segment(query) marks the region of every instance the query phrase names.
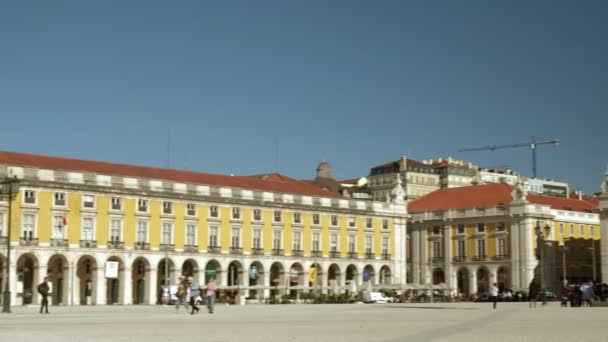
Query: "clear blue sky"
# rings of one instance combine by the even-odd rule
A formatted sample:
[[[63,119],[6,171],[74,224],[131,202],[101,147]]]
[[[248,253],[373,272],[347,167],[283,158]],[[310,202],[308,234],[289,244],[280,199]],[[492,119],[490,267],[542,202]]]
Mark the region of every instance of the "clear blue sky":
[[[508,164],[524,174],[531,174],[531,153],[525,148],[490,152],[458,153],[458,148],[528,141],[533,134],[539,140],[559,137],[561,146],[539,148],[539,175],[566,181],[587,192],[597,192],[608,160],[608,1],[227,1],[7,1],[0,1],[0,149],[157,166],[167,165],[167,135],[171,131],[171,167],[217,173],[252,174],[276,171],[275,160],[278,153],[278,171],[296,178],[313,178],[318,161],[328,159],[338,180],[368,175],[369,167],[399,158],[401,154],[419,160],[451,155],[482,165]]]

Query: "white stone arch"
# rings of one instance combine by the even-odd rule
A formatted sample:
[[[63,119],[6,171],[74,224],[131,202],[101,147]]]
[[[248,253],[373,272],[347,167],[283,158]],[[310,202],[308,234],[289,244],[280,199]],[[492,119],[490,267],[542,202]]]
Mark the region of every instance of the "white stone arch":
[[[152,295],[152,291],[156,288],[157,284],[152,284],[152,279],[154,270],[150,269],[152,265],[146,255],[138,255],[133,258],[131,265],[131,288],[132,299],[131,303],[136,304],[154,304],[151,299]]]
[[[15,253],[15,259],[11,258],[16,266],[16,281],[21,281],[23,285],[23,293],[21,297],[21,304],[27,304],[38,303],[39,296],[36,290],[36,286],[42,281],[46,275],[46,264],[42,264],[41,260],[47,261],[44,259],[40,259],[40,255],[35,251],[25,251],[19,254]],[[12,294],[14,300],[16,297],[17,293]]]
[[[79,305],[96,304],[97,293],[98,289],[98,277],[102,277],[103,274],[99,275],[98,269],[103,269],[103,265],[100,265],[95,253],[77,253],[73,255],[74,263],[74,274],[75,276],[72,282],[74,303],[72,304]]]
[[[125,259],[123,253],[112,253],[114,254],[109,254],[104,262],[104,266],[107,261],[115,261],[119,262],[119,267],[118,278],[106,278],[106,304],[124,304],[126,299],[125,295],[125,290],[128,276],[126,271],[130,266],[125,263]]]
[[[69,305],[70,289],[73,281],[70,276],[71,262],[69,255],[59,252],[53,254],[47,259],[46,263],[47,267],[46,274],[51,285],[52,290],[49,297],[49,304],[56,305]]]
[[[232,286],[238,285],[241,286],[245,285],[246,274],[246,270],[245,270],[243,261],[238,259],[232,259],[227,263],[226,270],[226,279],[227,285]]]

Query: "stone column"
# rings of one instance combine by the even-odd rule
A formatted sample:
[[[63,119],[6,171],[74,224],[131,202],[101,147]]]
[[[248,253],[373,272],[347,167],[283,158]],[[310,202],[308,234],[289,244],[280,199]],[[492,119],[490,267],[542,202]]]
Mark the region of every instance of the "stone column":
[[[321,282],[322,292],[323,294],[327,294],[328,278],[328,271],[327,269],[323,271],[324,272],[320,275],[321,277]]]
[[[420,266],[422,271],[421,280],[422,284],[426,284],[430,283],[431,279],[429,270],[430,266],[429,259],[429,255],[427,251],[428,242],[426,229],[422,226],[419,231],[420,237]]]
[[[538,263],[533,246],[534,223],[534,219],[530,218],[526,218],[520,223],[519,237],[520,261],[521,265],[520,274],[520,282],[523,290],[528,289],[529,285],[534,277],[534,271]]]
[[[263,293],[263,297],[266,298],[270,297],[270,291],[271,281],[270,276],[271,278],[270,269],[268,269],[268,270],[263,278],[263,284],[265,288],[264,287]]]
[[[122,289],[122,293],[121,304],[128,305],[132,304],[132,288],[133,284],[132,273],[132,268],[125,268],[122,272],[122,276],[120,279]]]
[[[520,277],[521,269],[522,268],[520,260],[520,224],[518,219],[514,219],[511,223],[510,230],[510,249],[511,265],[510,269],[511,277],[511,283],[513,290],[527,290],[527,288],[522,285]]]
[[[103,266],[101,267],[97,267],[96,271],[96,283],[93,290],[93,295],[96,305],[102,305],[106,304],[106,280]]]
[[[77,279],[75,272],[76,272],[76,268],[73,263],[69,263],[67,270],[67,292],[68,296],[66,299],[67,305],[75,305],[79,304],[79,285],[76,283]]]
[[[158,292],[160,289],[158,286],[158,278],[157,280],[158,273],[157,269],[147,269],[146,272],[146,304],[153,305],[157,303],[158,296]]]
[[[494,283],[497,283],[497,273],[498,267],[496,266],[490,266],[489,268],[488,266],[489,276],[489,284],[490,288]]]
[[[418,226],[414,226],[412,233],[412,279],[413,283],[417,285],[421,284],[420,263],[420,233],[418,229]]]
[[[467,267],[469,278],[469,291],[468,295],[476,294],[478,292],[477,283],[477,271],[475,267]]]
[[[443,243],[444,247],[444,272],[445,282],[449,290],[455,288],[455,284],[452,278],[453,269],[452,264],[453,248],[452,243],[453,245],[452,238],[452,228],[449,224],[444,226],[444,239]]]
[[[14,306],[19,305],[22,303],[17,303],[17,272],[16,261],[15,263],[8,266],[8,272],[10,272],[10,281],[9,285],[11,296],[11,305]],[[12,257],[11,260],[15,260]],[[38,285],[37,283],[36,286]]]
[[[406,219],[403,217],[395,217],[394,222],[393,247],[392,267],[392,282],[396,284],[405,284],[407,279],[406,274],[407,256],[406,223]]]

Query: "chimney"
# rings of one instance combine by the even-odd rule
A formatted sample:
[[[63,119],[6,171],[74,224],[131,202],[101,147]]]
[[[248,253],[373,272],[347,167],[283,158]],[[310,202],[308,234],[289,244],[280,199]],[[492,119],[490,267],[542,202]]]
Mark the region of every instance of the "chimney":
[[[406,156],[401,156],[399,162],[399,170],[402,172],[407,170],[407,160]]]
[[[582,191],[579,190],[578,193],[578,199],[581,200],[583,199],[583,195]]]

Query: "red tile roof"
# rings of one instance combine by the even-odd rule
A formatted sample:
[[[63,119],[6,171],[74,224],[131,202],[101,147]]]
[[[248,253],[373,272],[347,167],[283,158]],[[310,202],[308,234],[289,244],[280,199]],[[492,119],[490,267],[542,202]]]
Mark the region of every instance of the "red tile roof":
[[[419,212],[440,210],[447,209],[458,209],[495,206],[501,203],[505,204],[512,202],[511,187],[507,184],[486,184],[481,185],[453,188],[445,188],[437,190],[408,203],[408,212]]]
[[[412,201],[408,205],[408,212],[413,213],[419,212],[452,209],[459,209],[483,207],[494,206],[501,204],[508,204],[512,202],[512,186],[507,184],[486,184],[463,187],[440,189]],[[544,195],[529,193],[527,198],[530,203],[549,205],[552,209],[586,212],[596,210],[598,206],[588,201],[575,199],[569,199]]]
[[[313,185],[278,174],[271,174],[262,179],[254,177],[242,176],[231,176],[151,167],[95,161],[31,154],[0,151],[0,164],[56,170],[83,172],[89,172],[98,174],[172,181],[187,183],[238,188],[273,192],[325,197],[342,197],[338,194],[327,192]]]
[[[587,195],[583,194],[582,196],[582,200],[586,201],[597,207],[599,207],[599,202],[600,202],[598,197],[594,196]],[[578,194],[574,193],[570,193],[569,196],[570,199],[578,199]]]
[[[356,185],[360,179],[361,178],[357,178],[353,179],[349,179],[340,181],[338,181],[338,183],[343,184],[352,184]]]
[[[394,167],[399,168],[400,163],[400,159],[395,161],[389,162],[384,164],[372,167],[372,169],[381,169],[390,167]],[[412,166],[422,168],[431,168],[431,166],[423,163],[419,161],[411,159],[407,159],[406,162],[407,162],[407,166]]]

